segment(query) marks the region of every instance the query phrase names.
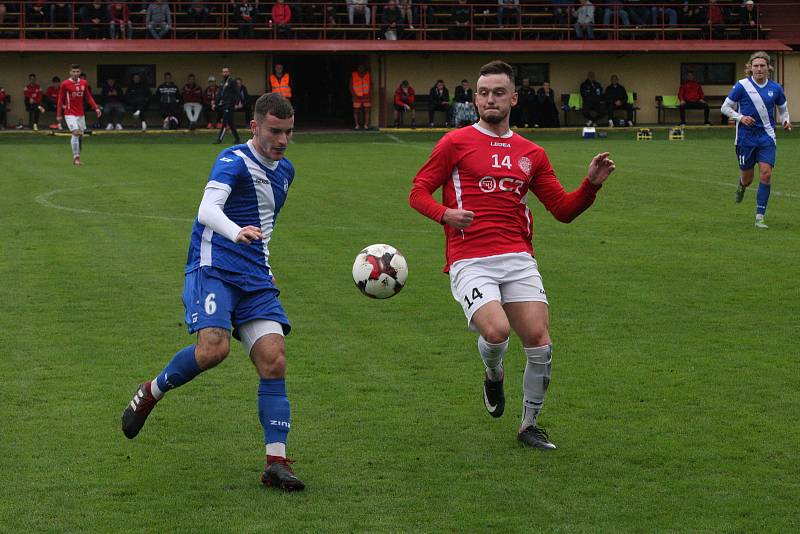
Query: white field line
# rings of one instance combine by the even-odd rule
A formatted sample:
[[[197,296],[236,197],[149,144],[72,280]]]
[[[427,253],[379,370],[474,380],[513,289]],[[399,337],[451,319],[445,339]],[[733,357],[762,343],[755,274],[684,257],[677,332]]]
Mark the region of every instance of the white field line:
[[[174,222],[192,223],[194,219],[179,217],[163,216],[118,212],[109,212],[84,208],[79,208],[61,205],[50,199],[60,193],[100,188],[105,187],[135,185],[135,183],[112,183],[110,184],[96,184],[88,186],[55,189],[34,197],[37,203],[48,208],[88,215],[100,215],[114,219],[123,217]],[[293,228],[306,229],[323,229],[339,231],[364,231],[366,227],[336,225],[313,224],[293,224]],[[428,229],[397,229],[405,233],[428,234],[440,233],[440,230]]]

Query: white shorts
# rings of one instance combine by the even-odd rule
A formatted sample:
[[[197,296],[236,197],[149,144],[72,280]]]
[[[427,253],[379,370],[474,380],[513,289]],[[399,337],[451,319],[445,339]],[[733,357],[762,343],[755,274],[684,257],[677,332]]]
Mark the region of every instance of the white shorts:
[[[454,298],[462,307],[470,328],[474,329],[471,321],[474,314],[480,307],[491,301],[498,301],[502,304],[513,302],[528,302],[532,301],[548,303],[536,260],[529,253],[511,253],[480,258],[460,260],[450,266],[451,290]]]
[[[82,134],[86,129],[86,123],[84,115],[79,116],[69,115],[65,115],[65,121],[67,125],[67,129],[71,132],[72,131],[79,130]]]

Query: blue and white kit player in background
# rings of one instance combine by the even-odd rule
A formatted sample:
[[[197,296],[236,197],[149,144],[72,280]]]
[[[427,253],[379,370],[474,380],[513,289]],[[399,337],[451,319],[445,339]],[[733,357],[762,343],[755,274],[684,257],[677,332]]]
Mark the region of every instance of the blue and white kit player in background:
[[[766,52],[760,51],[752,54],[749,59],[745,71],[748,76],[738,81],[728,95],[721,108],[722,113],[736,121],[736,152],[741,173],[735,199],[738,204],[742,201],[746,188],[752,183],[754,175],[754,166],[758,163],[760,180],[756,197],[756,205],[755,228],[768,229],[764,219],[771,188],[771,177],[776,158],[776,138],[774,112],[775,105],[779,108],[781,122],[785,131],[791,131],[792,127],[790,120],[787,101],[782,86],[768,78],[772,69],[769,56]]]
[[[224,150],[216,159],[193,226],[185,275],[183,298],[189,332],[197,334],[197,343],[179,351],[155,379],[141,384],[122,416],[122,431],[131,440],[138,434],[151,410],[167,391],[181,386],[225,359],[229,352],[231,330],[241,342],[255,366],[260,378],[258,390],[258,416],[263,427],[266,447],[266,466],[261,478],[263,484],[287,490],[301,490],[305,486],[294,474],[286,457],[286,443],[290,425],[290,407],[285,388],[285,352],[284,337],[291,328],[279,299],[269,264],[268,246],[278,215],[294,177],[294,168],[284,155],[294,128],[294,111],[290,102],[277,93],[262,95],[255,104],[254,117],[250,124],[253,140]]]

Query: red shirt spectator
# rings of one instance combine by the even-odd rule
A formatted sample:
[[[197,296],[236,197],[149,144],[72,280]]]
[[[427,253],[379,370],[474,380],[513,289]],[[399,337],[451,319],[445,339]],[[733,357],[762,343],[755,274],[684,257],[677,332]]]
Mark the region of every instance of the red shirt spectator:
[[[395,91],[394,100],[394,104],[397,106],[402,107],[405,105],[412,107],[415,101],[415,92],[412,86],[406,84],[407,86],[404,92],[402,83]]]
[[[127,25],[129,18],[129,10],[127,4],[123,3],[113,3],[109,9],[110,21],[122,25]]]
[[[699,102],[704,100],[704,93],[701,84],[695,80],[692,73],[688,73],[687,78],[681,85],[678,92],[678,99],[682,102]]]
[[[215,107],[216,97],[218,91],[218,87],[215,82],[211,82],[211,83],[205,90],[203,96],[203,103],[213,109]]]
[[[26,86],[24,90],[24,96],[27,104],[33,105],[37,105],[41,103],[43,94],[39,85],[34,81]]]
[[[721,25],[725,23],[724,17],[722,11],[720,7],[716,2],[716,0],[711,0],[709,7],[708,13],[709,19],[709,23],[713,25]]]
[[[190,84],[188,83],[183,86],[182,91],[182,99],[184,103],[203,103],[204,99],[203,90],[199,85],[195,84]]]
[[[276,3],[273,7],[271,12],[273,24],[280,25],[288,25],[291,21],[291,10],[289,6],[284,3]]]

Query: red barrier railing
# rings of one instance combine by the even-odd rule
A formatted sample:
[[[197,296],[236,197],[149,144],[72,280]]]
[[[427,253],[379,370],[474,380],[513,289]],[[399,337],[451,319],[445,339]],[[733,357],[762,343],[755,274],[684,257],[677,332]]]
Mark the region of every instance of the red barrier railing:
[[[329,2],[274,5],[288,6],[291,22],[281,25],[281,12],[273,14],[273,5],[266,7],[244,2],[210,2],[200,5],[186,1],[163,2],[169,11],[162,24],[155,23],[162,8],[155,2],[101,3],[36,0],[7,5],[7,11],[0,14],[0,38],[39,39],[118,39],[123,38],[214,39],[432,39],[511,40],[547,39],[574,40],[579,38],[626,39],[763,39],[774,29],[760,24],[760,6],[748,7],[729,1],[687,5],[661,4],[625,4],[592,6],[593,14],[579,3],[553,3],[500,5],[496,2],[425,3],[420,4],[404,1],[395,11],[383,3]],[[782,25],[784,31],[800,32],[799,23],[787,22]],[[284,16],[288,8],[279,7]]]

